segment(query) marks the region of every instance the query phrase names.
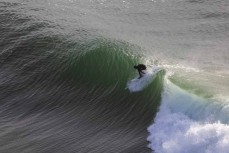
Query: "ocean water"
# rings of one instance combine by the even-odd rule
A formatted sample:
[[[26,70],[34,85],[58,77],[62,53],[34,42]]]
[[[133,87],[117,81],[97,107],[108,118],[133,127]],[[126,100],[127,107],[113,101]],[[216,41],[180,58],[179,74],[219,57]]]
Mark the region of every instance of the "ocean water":
[[[100,153],[104,152],[117,153],[216,153],[229,153],[229,26],[229,0],[82,0],[0,0],[0,142],[0,153],[7,153],[64,153]],[[162,70],[153,76],[153,80],[144,88],[136,92],[131,92],[127,89],[129,81],[139,76],[133,67],[137,63],[144,63],[149,68],[158,68]]]

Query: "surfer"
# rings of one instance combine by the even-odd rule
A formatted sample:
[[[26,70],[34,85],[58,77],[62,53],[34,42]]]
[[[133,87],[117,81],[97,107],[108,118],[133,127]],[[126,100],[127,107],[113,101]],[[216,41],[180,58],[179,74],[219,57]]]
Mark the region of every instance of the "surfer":
[[[143,75],[146,73],[142,71],[145,70],[146,70],[146,66],[143,64],[137,64],[139,65],[135,65],[134,68],[138,70],[139,74],[139,78],[138,78],[139,80],[142,76],[143,78]]]

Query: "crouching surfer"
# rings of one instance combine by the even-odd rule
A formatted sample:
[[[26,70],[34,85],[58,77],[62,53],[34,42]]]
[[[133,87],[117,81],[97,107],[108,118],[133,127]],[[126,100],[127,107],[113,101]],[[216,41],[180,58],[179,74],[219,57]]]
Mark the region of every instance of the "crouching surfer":
[[[138,70],[139,74],[139,78],[137,79],[139,79],[144,76],[145,72],[142,70],[146,70],[146,66],[143,64],[137,64],[139,65],[135,65],[134,68]]]

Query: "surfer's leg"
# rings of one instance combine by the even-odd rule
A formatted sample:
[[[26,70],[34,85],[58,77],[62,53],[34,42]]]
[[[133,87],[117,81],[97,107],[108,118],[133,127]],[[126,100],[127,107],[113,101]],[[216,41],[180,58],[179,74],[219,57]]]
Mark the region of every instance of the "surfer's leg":
[[[141,72],[139,71],[138,70],[139,74],[139,78],[138,78],[139,80],[142,76]]]

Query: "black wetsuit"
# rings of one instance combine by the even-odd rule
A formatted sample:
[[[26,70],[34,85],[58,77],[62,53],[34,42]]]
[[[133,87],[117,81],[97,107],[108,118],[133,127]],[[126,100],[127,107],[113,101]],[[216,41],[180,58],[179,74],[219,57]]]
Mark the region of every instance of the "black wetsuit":
[[[142,75],[146,73],[142,72],[142,70],[146,70],[146,66],[143,64],[139,64],[136,66],[133,67],[138,70],[139,74],[139,79],[144,76]]]

